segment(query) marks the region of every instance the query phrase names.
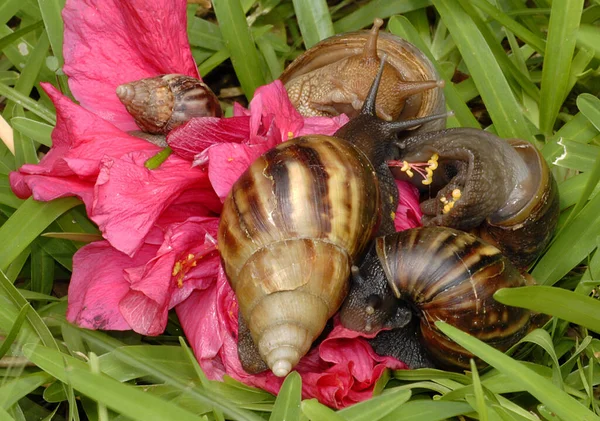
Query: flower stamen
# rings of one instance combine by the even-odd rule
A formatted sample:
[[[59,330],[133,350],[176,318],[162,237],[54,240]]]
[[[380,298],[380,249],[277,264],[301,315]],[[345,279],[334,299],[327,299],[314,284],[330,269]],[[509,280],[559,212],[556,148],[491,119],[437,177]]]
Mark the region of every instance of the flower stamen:
[[[452,209],[454,205],[460,198],[462,194],[460,189],[456,188],[451,193],[451,197],[449,200],[446,196],[442,196],[440,199],[440,203],[441,201],[444,205],[443,210],[443,214],[445,214],[449,213]]]
[[[422,183],[424,185],[428,185],[432,183],[433,179],[433,173],[438,167],[438,163],[439,155],[435,152],[427,162],[420,162],[410,163],[406,160],[402,161],[398,161],[394,160],[387,161],[388,167],[400,167],[401,171],[406,173],[410,179],[414,176],[414,172],[418,173],[423,178]]]

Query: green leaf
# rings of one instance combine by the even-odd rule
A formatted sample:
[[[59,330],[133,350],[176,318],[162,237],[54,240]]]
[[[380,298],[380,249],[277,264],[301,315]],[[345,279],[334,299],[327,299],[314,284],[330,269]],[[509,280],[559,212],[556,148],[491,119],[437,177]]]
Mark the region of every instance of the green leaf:
[[[592,123],[596,130],[600,131],[600,99],[597,97],[588,93],[583,93],[577,97],[577,106],[583,115]]]
[[[294,371],[288,375],[282,385],[275,402],[269,420],[272,421],[284,420],[289,421],[299,421],[301,412],[300,408],[301,400],[302,381],[300,375],[295,371]]]
[[[494,294],[494,298],[501,303],[518,307],[527,308],[534,311],[554,316],[582,326],[594,331],[600,333],[600,301],[571,291],[554,287],[538,286],[527,286],[529,287],[509,288],[505,288],[498,291]]]
[[[344,409],[339,412],[347,421],[373,421],[389,414],[395,414],[399,407],[409,400],[412,394],[410,390],[397,388],[385,390],[382,395],[377,396]]]
[[[299,27],[303,37],[306,49],[308,49],[321,40],[329,37],[334,34],[333,26],[327,5],[326,0],[293,0],[294,7]]]
[[[0,388],[0,407],[7,409],[16,403],[22,398],[36,389],[40,386],[51,381],[52,377],[50,374],[43,372],[34,373],[22,375],[12,380],[4,382]]]
[[[572,58],[574,52],[579,21],[583,7],[584,0],[565,0],[553,2],[548,31],[548,36],[542,71],[540,112],[540,128],[543,133],[551,135],[555,120],[562,104],[567,94],[567,89]]]
[[[63,63],[63,55],[62,51],[63,41],[63,22],[61,13],[64,6],[65,0],[38,0],[38,4],[42,15],[50,43],[55,57],[58,57],[61,67]]]
[[[41,118],[50,123],[53,124],[55,123],[55,117],[54,113],[49,110],[38,102],[33,100],[27,96],[14,89],[7,86],[3,84],[0,84],[0,95],[5,96],[12,101],[13,101],[26,108]]]
[[[435,326],[460,345],[500,371],[524,384],[528,392],[541,402],[546,405],[559,416],[566,420],[596,421],[600,419],[579,402],[541,376],[499,351],[454,327],[443,322],[437,321]]]
[[[11,44],[25,35],[39,28],[43,27],[43,23],[44,22],[40,21],[15,31],[9,35],[3,36],[5,37],[0,38],[0,50],[4,49]]]
[[[490,49],[483,36],[465,11],[456,2],[449,0],[432,0],[450,32],[472,76],[480,94],[494,123],[495,128],[499,136],[507,138],[517,138],[532,141],[534,137],[525,121],[521,107],[517,102],[512,91]]]
[[[315,399],[311,399],[302,401],[301,406],[302,411],[307,418],[312,421],[344,421],[344,418],[331,409],[320,403]]]
[[[398,408],[393,414],[388,414],[379,421],[395,421],[399,420],[406,421],[439,421],[446,420],[459,415],[472,413],[473,411],[470,405],[464,402],[456,402],[424,400],[417,400],[406,403]]]
[[[17,209],[4,225],[0,226],[0,238],[4,239],[0,247],[0,270],[5,270],[15,257],[20,253],[53,221],[59,216],[68,210],[81,203],[79,200],[74,198],[64,198],[55,200],[51,202],[38,202],[29,198]]]
[[[75,389],[114,410],[132,419],[142,421],[151,420],[165,420],[198,421],[200,418],[176,405],[149,395],[133,387],[123,384],[104,375],[92,373],[86,364],[72,357],[42,346],[36,346],[28,344],[23,347],[24,354],[33,362],[45,371],[64,383],[69,384]]]
[[[594,52],[595,58],[600,58],[600,32],[597,26],[585,24],[581,24],[579,28],[577,35],[577,43],[580,47],[584,47]]]
[[[5,336],[1,346],[0,347],[0,358],[2,358],[7,352],[16,338],[20,330],[22,325],[26,318],[28,310],[31,308],[29,302],[22,307],[14,321],[14,323],[7,335]]]
[[[374,18],[379,18],[384,19],[391,16],[402,14],[427,7],[431,5],[431,0],[405,0],[401,1],[379,0],[373,0],[358,8],[356,11],[347,15],[334,23],[334,27],[335,33],[338,33],[357,30],[373,24]]]
[[[37,142],[49,147],[53,146],[52,145],[51,135],[53,127],[47,124],[43,123],[24,117],[13,117],[10,122],[13,128],[26,136],[31,138]]]
[[[257,87],[266,84],[266,81],[262,71],[262,65],[260,61],[259,54],[256,48],[252,34],[246,22],[244,11],[241,6],[239,0],[214,0],[213,5],[225,44],[230,55],[232,63],[245,94],[249,101],[252,98]]]

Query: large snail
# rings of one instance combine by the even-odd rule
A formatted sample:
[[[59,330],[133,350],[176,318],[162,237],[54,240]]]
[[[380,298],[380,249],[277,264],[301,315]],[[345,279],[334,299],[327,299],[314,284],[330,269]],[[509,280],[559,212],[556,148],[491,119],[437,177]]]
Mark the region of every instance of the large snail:
[[[394,182],[385,162],[399,131],[441,117],[434,116],[402,122],[386,122],[375,117],[375,99],[383,67],[379,70],[360,115],[352,119],[332,137],[318,135],[304,136],[283,143],[259,157],[236,182],[224,203],[218,233],[218,244],[227,277],[237,296],[240,312],[240,337],[238,341],[238,354],[246,371],[256,372],[269,367],[276,376],[285,376],[308,350],[331,316],[338,310],[347,292],[351,266],[363,253],[366,246],[378,229],[380,220],[392,222],[392,193],[382,185]],[[380,190],[390,192],[380,198]],[[252,338],[241,336],[248,331]],[[381,174],[385,178],[382,183],[378,178]]]
[[[431,63],[423,53],[407,41],[388,33],[378,33],[383,23],[382,19],[375,19],[372,31],[360,31],[336,35],[319,42],[291,63],[280,77],[288,92],[290,99],[300,113],[306,116],[327,116],[345,113],[350,117],[357,115],[369,90],[370,83],[375,76],[380,64],[379,56],[386,55],[388,63],[385,67],[381,87],[377,96],[377,112],[380,118],[387,120],[402,120],[442,113],[445,109],[445,105],[442,87],[444,83],[439,77]],[[424,131],[440,129],[445,126],[445,120],[436,120],[424,125],[419,129]]]
[[[520,269],[528,267],[548,244],[556,227],[559,213],[558,190],[557,185],[541,153],[531,143],[512,139],[507,141],[485,131],[468,128],[460,128],[420,134],[405,139],[401,142],[402,168],[393,168],[395,176],[401,177],[413,170],[427,172],[423,182],[415,182],[433,196],[422,202],[423,222],[425,226],[447,226],[463,230],[473,230],[480,237],[496,246]]]
[[[208,86],[199,80],[188,76],[176,74],[169,74],[160,76],[138,80],[121,85],[117,87],[116,94],[127,110],[134,118],[137,124],[143,132],[163,135],[191,119],[195,117],[214,116],[221,117],[221,109],[218,99]]]
[[[441,333],[433,324],[440,319],[503,351],[512,346],[528,332],[532,316],[527,310],[505,306],[494,300],[493,295],[499,288],[525,286],[528,282],[514,265],[495,247],[468,233],[444,227],[429,227],[412,229],[377,238],[374,247],[377,258],[371,260],[366,273],[353,270],[353,281],[363,285],[362,297],[355,296],[353,301],[345,303],[341,313],[342,323],[352,329],[362,331],[376,331],[383,327],[402,328],[382,332],[371,342],[376,352],[383,355],[392,355],[405,362],[412,368],[434,365],[445,368],[468,368],[471,354]],[[393,301],[403,300],[405,304],[394,306]]]

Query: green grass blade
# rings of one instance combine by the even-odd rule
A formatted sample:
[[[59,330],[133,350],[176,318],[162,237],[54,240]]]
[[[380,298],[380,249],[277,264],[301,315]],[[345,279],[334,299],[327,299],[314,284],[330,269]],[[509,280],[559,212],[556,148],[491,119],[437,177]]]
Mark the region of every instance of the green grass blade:
[[[427,400],[417,400],[406,403],[398,408],[393,414],[389,414],[379,421],[395,421],[399,420],[406,421],[438,421],[447,420],[455,416],[472,413],[473,409],[470,405],[464,402],[451,402],[436,400],[437,401]]]
[[[443,322],[435,322],[436,326],[445,334],[462,346],[501,372],[523,383],[529,393],[552,410],[560,417],[565,420],[599,421],[600,417],[595,415],[579,402],[557,387],[546,379],[510,357],[454,327]]]
[[[424,53],[432,62],[437,72],[443,77],[444,75],[439,65],[424,42],[419,36],[416,30],[408,20],[402,16],[393,16],[389,21],[388,26],[388,30],[394,34],[399,36],[407,40],[412,43]],[[448,108],[454,112],[455,116],[451,118],[456,118],[462,127],[467,127],[480,128],[479,124],[466,104],[461,98],[454,84],[450,80],[446,80],[446,84],[444,91]]]
[[[152,420],[163,420],[200,421],[199,417],[170,402],[156,398],[135,388],[121,383],[106,376],[92,373],[86,364],[74,358],[42,346],[24,345],[23,350],[24,354],[33,362],[45,371],[66,384],[70,384],[75,389],[114,410],[132,419],[141,421]]]
[[[37,142],[49,147],[52,147],[51,133],[54,128],[50,125],[43,123],[24,117],[13,117],[10,122],[13,128],[28,137],[31,138]]]
[[[34,373],[23,375],[2,384],[0,388],[0,407],[7,409],[16,403],[22,398],[42,385],[51,381],[52,377],[50,374],[43,372]]]
[[[412,392],[401,388],[387,390],[381,395],[359,403],[339,411],[339,414],[349,421],[373,421],[381,418],[389,414],[395,414],[398,408],[410,399]]]
[[[553,2],[548,31],[548,36],[542,71],[540,115],[540,130],[547,135],[551,135],[555,120],[566,96],[572,59],[575,47],[577,33],[584,0],[562,0],[564,1]]]
[[[572,222],[569,226],[565,227],[555,238],[550,247],[538,262],[532,273],[533,277],[541,284],[546,285],[553,285],[590,254],[596,247],[597,236],[600,231],[600,195],[596,195],[582,210]]]
[[[273,407],[273,408],[269,421],[276,421],[280,420],[293,421],[299,421],[301,413],[300,407],[301,401],[302,381],[300,375],[295,371],[288,375],[283,383]]]
[[[41,118],[49,123],[54,124],[56,119],[54,113],[49,110],[44,106],[18,91],[3,84],[0,84],[0,95],[4,96],[29,110]]]
[[[310,399],[302,401],[301,408],[303,413],[309,420],[314,421],[344,421],[343,417],[331,409],[324,405],[320,403],[315,399]]]
[[[267,84],[262,69],[259,54],[256,48],[252,34],[246,22],[246,18],[243,10],[240,4],[239,0],[214,0],[213,5],[225,44],[229,52],[234,69],[246,96],[250,100],[252,98],[257,87]]]
[[[64,198],[55,200],[51,202],[38,202],[29,198],[18,208],[5,224],[0,227],[0,238],[4,239],[0,247],[0,270],[5,270],[15,257],[20,253],[53,221],[63,213],[81,203],[77,198]]]
[[[326,0],[293,0],[296,16],[304,42],[306,49],[308,49],[321,40],[331,36],[334,34],[333,24],[329,12]]]
[[[578,107],[581,112],[593,125],[600,132],[600,99],[597,97],[587,93],[585,93],[578,96],[576,102]]]
[[[64,61],[62,49],[63,45],[63,22],[61,14],[62,10],[64,7],[65,0],[38,0],[38,4],[42,15],[52,50],[55,56],[59,61],[59,65],[62,66]]]
[[[504,304],[531,309],[531,310],[551,315],[585,327],[596,332],[600,332],[600,301],[571,291],[554,287],[532,286],[530,287],[508,288],[497,291],[494,295],[495,299]]]
[[[475,400],[475,405],[474,407],[477,411],[480,421],[489,421],[488,409],[485,403],[485,399],[483,389],[475,362],[471,358],[470,363],[471,371],[473,379],[473,389]]]
[[[494,123],[495,128],[499,136],[507,138],[518,138],[531,141],[533,137],[525,120],[520,106],[517,102],[511,89],[483,36],[477,28],[475,24],[457,2],[449,0],[432,0],[457,45]]]
[[[10,330],[5,336],[1,346],[0,347],[0,359],[5,355],[10,348],[15,339],[16,339],[21,327],[25,320],[30,307],[29,303],[22,307],[14,321],[13,325]]]
[[[1,38],[0,39],[0,50],[2,50],[11,44],[25,35],[39,28],[43,27],[43,23],[44,22],[40,21],[33,24],[29,25]]]
[[[597,26],[582,24],[579,28],[577,36],[577,44],[582,47],[584,47],[594,52],[595,57],[600,59],[600,32]]]
[[[335,33],[351,31],[355,31],[373,24],[374,18],[380,18],[384,19],[394,15],[400,15],[409,12],[427,7],[431,5],[431,0],[407,0],[401,1],[379,0],[373,0],[363,5],[355,11],[335,22],[334,27]]]

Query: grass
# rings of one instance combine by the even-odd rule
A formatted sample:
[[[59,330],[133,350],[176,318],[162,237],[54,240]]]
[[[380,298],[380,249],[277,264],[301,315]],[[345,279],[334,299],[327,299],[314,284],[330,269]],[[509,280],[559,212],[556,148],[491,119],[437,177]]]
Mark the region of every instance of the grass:
[[[196,14],[198,5],[188,5],[190,43],[201,72],[211,80],[231,62],[239,84],[249,100],[257,87],[276,78],[288,61],[319,40],[338,32],[369,27],[375,17],[387,18],[386,29],[413,42],[431,58],[446,81],[447,106],[455,112],[448,126],[480,127],[506,137],[520,137],[538,145],[559,183],[561,216],[555,239],[530,271],[542,288],[530,287],[497,293],[498,300],[555,316],[545,329],[532,332],[511,358],[450,327],[441,324],[440,328],[491,366],[486,371],[461,374],[429,369],[391,372],[377,387],[378,397],[336,412],[313,400],[300,400],[301,377],[289,375],[278,397],[233,382],[208,382],[183,340],[176,318],[172,319],[164,335],[152,341],[130,332],[116,334],[78,329],[65,321],[66,301],[52,294],[70,278],[72,254],[82,245],[72,239],[95,238],[97,231],[76,199],[61,199],[48,203],[17,199],[9,188],[8,174],[24,163],[37,163],[39,152],[51,145],[50,130],[56,119],[51,104],[39,91],[39,82],[48,81],[63,87],[61,1],[5,0],[0,5],[0,107],[3,119],[12,127],[14,147],[0,146],[0,420],[124,420],[225,420],[443,420],[600,420],[600,339],[600,304],[598,297],[600,254],[595,252],[600,242],[600,67],[600,2],[579,0],[471,0],[360,1],[293,0],[214,0],[214,13]],[[65,240],[43,236],[44,232],[67,233]],[[10,129],[0,124],[0,137],[8,143]]]

